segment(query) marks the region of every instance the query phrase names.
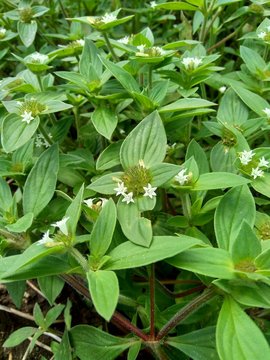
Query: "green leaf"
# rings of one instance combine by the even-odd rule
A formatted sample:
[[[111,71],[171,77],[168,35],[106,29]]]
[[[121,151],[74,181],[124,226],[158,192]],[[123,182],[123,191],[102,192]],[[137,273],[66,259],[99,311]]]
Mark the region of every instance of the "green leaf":
[[[4,343],[3,346],[4,347],[12,347],[16,346],[20,344],[24,341],[29,337],[33,335],[37,330],[37,328],[31,327],[23,327],[13,332]]]
[[[105,66],[113,75],[128,92],[135,92],[140,93],[140,89],[138,84],[131,74],[118,65],[115,64],[109,61],[104,58],[100,58],[102,62]]]
[[[0,209],[2,209],[4,211],[9,211],[10,208],[12,204],[12,194],[10,188],[8,184],[5,180],[0,177]]]
[[[95,45],[91,40],[86,38],[81,57],[79,65],[80,73],[88,81],[92,81],[96,79],[93,75],[93,68],[95,72],[96,77],[97,76],[101,76],[103,67],[102,63],[98,55],[99,55],[99,51]],[[92,67],[88,65],[90,65],[91,63]]]
[[[46,276],[38,279],[38,284],[40,289],[45,296],[51,306],[52,306],[58,296],[61,292],[63,288],[65,283],[60,277],[54,276]]]
[[[270,351],[269,346],[260,329],[231,297],[226,297],[218,318],[216,335],[217,343],[217,349],[221,360],[236,359],[241,360],[267,359],[270,355]]]
[[[107,203],[103,207],[95,223],[92,231],[90,237],[90,244],[91,254],[96,258],[100,258],[105,255],[111,243],[112,238],[114,231],[116,223],[116,207],[112,199],[109,199]]]
[[[198,330],[179,336],[171,337],[166,340],[166,344],[167,344],[178,349],[184,353],[189,357],[194,360],[219,360],[219,358],[216,350],[215,341],[215,327],[208,327]]]
[[[38,26],[37,27],[37,23],[35,20],[31,20],[31,22],[29,23],[18,21],[17,26],[17,30],[20,37],[20,38],[25,46],[28,47],[34,42]]]
[[[167,142],[166,135],[162,121],[159,116],[157,112],[155,111],[142,120],[129,134],[124,141],[121,147],[120,152],[120,157],[122,166],[126,169],[127,168],[138,165],[139,160],[143,160],[146,167],[150,167],[151,166],[162,162],[165,156],[166,152],[166,146]]]
[[[141,342],[138,342],[134,344],[129,348],[127,360],[136,360],[138,355],[139,355],[140,350],[142,345]]]
[[[21,306],[23,297],[25,292],[26,286],[26,285],[25,281],[17,281],[10,283],[6,284],[6,286],[10,296],[11,296],[13,302],[16,306],[18,308],[22,307]]]
[[[15,223],[8,225],[5,226],[9,231],[17,233],[21,233],[24,232],[29,229],[32,224],[34,216],[33,213],[27,213],[15,222]]]
[[[97,132],[109,140],[110,140],[113,133],[117,125],[118,121],[118,119],[115,113],[115,112],[108,108],[104,107],[99,107],[93,112],[92,117],[92,122]]]
[[[109,169],[120,164],[120,148],[122,144],[122,141],[118,141],[118,142],[110,144],[99,156],[96,163],[96,168],[98,171],[105,170]]]
[[[192,109],[207,107],[216,105],[216,104],[207,100],[195,98],[183,98],[163,107],[162,106],[159,110],[160,113],[169,112],[182,111]]]
[[[186,156],[186,160],[187,160],[192,157],[194,157],[194,159],[196,162],[198,166],[200,174],[207,173],[209,172],[209,166],[206,154],[203,148],[193,139],[192,140],[188,146]]]
[[[174,10],[187,10],[194,11],[198,10],[198,7],[193,6],[189,4],[180,1],[178,2],[174,1],[174,2],[161,3],[154,6],[156,7],[153,8],[157,9]]]
[[[55,189],[56,185],[59,162],[58,146],[55,144],[50,147],[50,148],[43,152],[30,172],[25,183],[23,197],[23,209],[25,214],[32,212],[35,217],[40,213],[49,202],[53,196]]]
[[[148,248],[137,245],[130,242],[126,242],[121,244],[115,248],[107,255],[112,258],[104,265],[104,269],[111,270],[119,270],[123,269],[134,268],[151,264],[176,255],[188,249],[193,246],[203,244],[200,240],[183,235],[179,236],[154,236],[150,247]]]
[[[151,185],[157,187],[161,186],[162,185],[170,180],[179,173],[180,169],[181,168],[177,165],[166,163],[162,163],[160,164],[152,165],[150,169],[152,178]]]
[[[259,75],[259,78],[263,78],[262,77],[263,72],[266,67],[266,64],[262,57],[259,54],[259,53],[245,46],[240,46],[240,54],[250,72],[255,75]]]
[[[76,233],[77,226],[81,213],[81,206],[83,199],[84,185],[82,185],[76,196],[73,200],[72,202],[67,209],[64,217],[68,217],[67,226],[69,233],[70,233],[74,236]]]
[[[65,331],[61,342],[55,351],[55,349],[53,349],[54,355],[54,360],[64,360],[62,359],[68,360],[72,360],[72,350],[69,339],[68,332],[66,329]]]
[[[89,289],[93,303],[98,314],[102,316],[106,321],[110,321],[111,318],[116,308],[118,300],[119,294],[119,289],[118,280],[116,274],[112,271],[107,271],[99,270],[97,271],[91,271],[86,274],[87,276]]]
[[[268,173],[264,173],[264,176],[256,179],[253,182],[252,180],[251,186],[258,192],[270,198],[270,174]]]
[[[166,261],[174,266],[178,268],[187,270],[193,272],[211,277],[223,279],[231,279],[235,277],[234,272],[234,265],[231,258],[229,253],[222,249],[209,247],[205,248],[196,248],[187,250],[176,256]]]
[[[1,140],[4,151],[8,153],[13,151],[17,149],[26,143],[33,136],[37,129],[39,125],[39,117],[35,117],[28,125],[26,122],[22,122],[21,116],[14,114],[8,114],[4,119],[2,123]]]
[[[33,313],[34,319],[37,325],[42,328],[44,329],[46,328],[45,325],[45,319],[42,312],[40,307],[38,303],[35,303],[34,310],[33,308]]]
[[[115,192],[114,188],[118,187],[117,186],[117,183],[121,181],[121,178],[123,174],[123,172],[116,172],[108,174],[102,176],[96,180],[95,180],[85,188],[90,189],[102,194],[110,195],[115,194]]]
[[[221,189],[229,187],[235,187],[241,185],[246,184],[250,182],[250,180],[238,175],[230,173],[222,172],[219,172],[215,173],[206,173],[201,175],[198,180],[194,185],[193,190],[204,190],[217,189]]]
[[[254,224],[256,212],[254,199],[248,187],[245,185],[230,189],[223,197],[217,207],[215,215],[214,222],[216,237],[219,247],[228,250],[231,248],[233,242],[239,231],[241,224],[244,219],[249,223],[252,228]]]
[[[45,317],[45,320],[46,328],[49,328],[56,320],[60,315],[65,307],[65,305],[61,304],[57,304],[57,305],[50,309],[47,313]]]
[[[116,359],[119,355],[133,344],[134,344],[134,339],[130,339],[126,338],[113,336],[97,328],[91,326],[85,325],[79,325],[72,328],[70,332],[72,342],[75,350],[75,354],[79,357],[80,360],[94,360],[101,359],[112,360]]]
[[[269,103],[260,96],[244,88],[239,86],[232,83],[231,85],[233,89],[246,105],[257,114],[262,117],[266,116],[264,112],[262,111],[266,108],[270,108]]]

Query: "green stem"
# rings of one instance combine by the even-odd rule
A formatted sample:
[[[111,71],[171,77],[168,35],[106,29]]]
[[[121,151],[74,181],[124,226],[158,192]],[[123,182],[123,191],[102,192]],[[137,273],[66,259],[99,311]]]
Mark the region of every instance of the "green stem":
[[[188,193],[185,193],[181,195],[181,199],[183,212],[183,214],[189,221],[192,217],[191,210],[191,204],[190,197]]]
[[[152,74],[153,76],[152,70],[153,70],[151,65],[149,65],[148,76],[148,86],[150,90],[152,87]]]
[[[160,340],[167,336],[171,330],[175,328],[179,323],[185,319],[192,313],[197,310],[215,295],[215,292],[213,288],[208,288],[200,295],[191,301],[190,303],[185,306],[170,319],[163,327],[159,332],[157,335],[156,340]]]
[[[40,121],[39,128],[39,130],[43,136],[46,141],[51,145],[53,144],[53,142],[49,135],[48,136],[47,132],[43,126],[43,123],[42,125]]]
[[[89,270],[89,266],[87,261],[83,255],[75,248],[74,247],[70,247],[68,250],[71,255],[81,266],[85,272],[86,274]]]
[[[149,285],[150,291],[150,339],[154,340],[155,338],[155,264],[151,264],[150,267]]]
[[[110,51],[111,54],[115,62],[118,62],[119,60],[116,54],[115,53],[113,48],[111,44],[108,36],[106,32],[103,32],[103,36],[104,38],[109,51]]]
[[[75,122],[77,134],[77,139],[79,142],[80,136],[80,120],[78,112],[78,107],[75,107],[74,110]]]

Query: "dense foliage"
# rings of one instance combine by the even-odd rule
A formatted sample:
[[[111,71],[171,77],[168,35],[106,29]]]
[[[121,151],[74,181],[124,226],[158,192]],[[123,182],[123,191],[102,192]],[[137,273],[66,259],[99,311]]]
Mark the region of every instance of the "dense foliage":
[[[37,326],[20,328],[5,341],[4,347],[13,347],[31,337],[24,359],[28,357],[41,335],[50,336],[54,360],[91,360],[125,358],[185,359],[257,360],[270,358],[270,277],[270,136],[270,68],[269,64],[270,24],[270,0],[214,0],[156,1],[32,0],[2,0],[0,4],[0,127],[0,281],[5,284],[16,305],[20,306],[27,279],[35,279],[51,307],[45,314],[37,303],[33,315]],[[65,283],[88,299],[89,312],[98,313],[98,325],[74,325],[70,313],[72,302],[68,299],[60,304],[57,299]],[[65,323],[60,336],[54,333],[54,324],[60,315]]]

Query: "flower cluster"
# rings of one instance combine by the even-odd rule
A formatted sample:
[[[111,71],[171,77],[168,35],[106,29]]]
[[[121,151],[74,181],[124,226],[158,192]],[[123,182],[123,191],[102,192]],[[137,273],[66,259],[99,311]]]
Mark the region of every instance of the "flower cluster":
[[[185,67],[188,70],[193,70],[197,68],[202,62],[202,59],[201,59],[197,57],[184,57],[181,62]]]
[[[148,57],[158,57],[166,55],[167,52],[160,47],[156,46],[154,46],[149,48],[145,47],[147,46],[143,44],[138,46],[137,45],[138,52],[136,52],[135,56]]]
[[[260,158],[258,162],[253,161],[253,156],[254,158],[255,154],[251,149],[250,151],[244,150],[239,155],[239,159],[242,165],[246,166],[251,163],[252,165],[250,173],[250,176],[254,178],[252,179],[256,179],[258,177],[263,177],[264,175],[264,171],[261,169],[264,168],[268,168],[269,166],[269,161],[265,159],[265,157],[264,156]]]
[[[34,52],[34,53],[28,56],[27,57],[26,59],[27,63],[44,64],[45,64],[49,61],[49,57],[47,55],[39,53],[40,52]]]
[[[37,134],[36,137],[35,142],[35,146],[37,147],[41,147],[43,146],[47,148],[51,146],[50,145],[49,143],[42,134]],[[48,133],[49,138],[53,138],[52,137],[51,133]]]
[[[32,98],[30,100],[26,100],[23,102],[17,102],[17,103],[19,106],[18,112],[21,116],[22,117],[22,121],[27,123],[28,124],[37,116],[46,109],[46,106],[38,102],[36,99]]]
[[[108,199],[99,197],[101,198],[92,198],[86,199],[83,201],[87,206],[88,207],[95,210],[99,210],[100,208],[104,207],[104,206],[108,201]],[[97,200],[99,201],[94,201]]]
[[[66,236],[68,236],[68,233],[67,222],[69,219],[69,217],[64,217],[63,219],[52,224],[51,225],[52,227],[59,228],[60,232]],[[42,239],[37,242],[39,244],[37,245],[53,246],[56,244],[60,244],[60,241],[59,243],[55,242],[53,238],[50,237],[50,234],[48,229],[43,235]]]
[[[126,202],[128,204],[132,202],[134,204],[133,193],[132,191],[128,193],[126,192],[128,191],[123,181],[119,181],[121,182],[118,182],[118,186],[115,188],[113,189],[117,192],[116,193],[117,196],[122,195],[123,197],[122,202]],[[152,186],[149,182],[146,187],[145,185],[144,188],[143,186],[144,192],[143,196],[146,196],[151,198],[152,199],[156,196],[156,192],[157,187],[152,187]]]

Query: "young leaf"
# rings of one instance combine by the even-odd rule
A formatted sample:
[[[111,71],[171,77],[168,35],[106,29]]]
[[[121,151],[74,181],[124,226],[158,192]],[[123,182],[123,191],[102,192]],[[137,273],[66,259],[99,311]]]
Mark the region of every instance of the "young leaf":
[[[228,296],[225,299],[218,318],[216,336],[218,353],[221,360],[234,359],[243,360],[266,359],[270,357],[270,352],[269,345],[266,340],[261,331],[257,326],[250,318],[232,298]]]
[[[49,202],[53,196],[55,189],[57,178],[58,168],[59,164],[58,153],[58,146],[55,144],[50,147],[50,148],[43,152],[34,166],[30,172],[25,183],[23,197],[23,209],[25,214],[32,212],[35,217],[40,213]]]
[[[26,285],[25,281],[14,281],[16,282],[7,283],[6,286],[10,296],[11,296],[13,303],[17,306],[15,307],[20,308],[25,291]]]
[[[45,323],[47,328],[49,328],[56,320],[59,317],[63,310],[65,306],[66,305],[61,304],[57,304],[57,305],[50,309],[47,313],[45,317]]]
[[[38,303],[35,303],[34,310],[33,308],[33,313],[34,319],[37,325],[43,329],[45,329],[46,328],[45,323],[45,319],[42,312],[40,307]]]
[[[116,222],[116,207],[112,199],[108,199],[110,200],[105,204],[100,213],[97,220],[94,225],[90,238],[90,243],[91,255],[96,258],[100,258],[105,255],[110,245],[114,231],[115,226]]]
[[[69,218],[67,222],[67,226],[70,233],[74,236],[76,232],[77,224],[79,220],[81,212],[81,206],[83,198],[84,186],[85,185],[82,185],[79,191],[74,199],[67,209],[66,212],[65,217]]]
[[[117,125],[118,119],[115,113],[115,112],[108,108],[104,107],[99,107],[93,112],[92,117],[92,122],[94,126],[98,133],[99,133],[103,136],[109,140],[110,140],[113,133]]]
[[[24,232],[29,229],[29,228],[32,224],[34,216],[33,213],[27,213],[15,222],[15,223],[8,225],[5,226],[8,230],[12,232],[19,233]]]
[[[166,135],[162,121],[157,112],[155,111],[142,120],[130,133],[126,138],[123,143],[120,150],[120,158],[122,166],[126,169],[135,166],[139,164],[139,160],[143,160],[146,167],[150,167],[151,166],[162,162],[165,156],[166,152],[166,146],[167,142]]]
[[[118,280],[116,274],[112,271],[107,271],[100,270],[96,271],[90,271],[86,274],[87,276],[89,289],[93,303],[97,312],[106,320],[109,322],[113,314],[117,305],[119,294],[119,289]]]
[[[4,343],[3,346],[4,347],[12,347],[16,346],[20,344],[24,341],[29,337],[33,335],[37,330],[37,328],[31,327],[23,327],[13,332]]]
[[[52,306],[55,300],[61,292],[63,288],[65,283],[60,277],[54,276],[47,276],[43,277],[38,278],[38,284],[40,289],[45,296],[51,306]]]

